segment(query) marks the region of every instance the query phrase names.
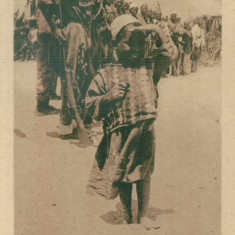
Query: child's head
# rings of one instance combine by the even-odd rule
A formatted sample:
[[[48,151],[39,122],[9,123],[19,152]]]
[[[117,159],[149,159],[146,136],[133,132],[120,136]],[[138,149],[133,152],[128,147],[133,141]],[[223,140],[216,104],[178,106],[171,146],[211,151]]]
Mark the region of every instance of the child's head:
[[[117,36],[117,41],[116,39],[117,45],[117,53],[119,61],[126,64],[127,65],[137,65],[142,62],[144,58],[145,50],[145,36],[144,32],[140,31],[136,31],[132,30],[139,24],[133,23],[126,25]]]
[[[119,61],[124,64],[128,66],[137,66],[143,61],[145,52],[145,40],[146,36],[144,32],[135,30],[137,26],[140,26],[141,24],[138,20],[133,17],[129,15],[124,15],[115,19],[111,26],[112,30],[113,39],[115,40],[117,47],[117,53]]]

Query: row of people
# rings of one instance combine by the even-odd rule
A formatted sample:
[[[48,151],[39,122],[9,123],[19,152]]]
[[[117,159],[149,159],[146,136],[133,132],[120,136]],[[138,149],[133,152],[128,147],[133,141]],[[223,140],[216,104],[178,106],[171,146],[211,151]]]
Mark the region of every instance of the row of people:
[[[59,74],[53,78],[61,75],[59,71],[61,64],[54,58],[58,58],[59,45],[53,42],[53,38],[59,38],[59,41],[70,40],[69,34],[77,32],[77,35],[72,35],[77,39],[67,44],[72,47],[68,51],[72,50],[82,54],[81,64],[69,64],[70,69],[74,73],[76,67],[79,70],[71,77],[79,76],[81,81],[73,85],[79,88],[79,95],[84,96],[88,85],[97,70],[106,64],[117,61],[116,46],[112,38],[111,31],[111,24],[116,17],[127,14],[131,15],[139,21],[143,25],[154,24],[160,27],[164,33],[170,36],[175,45],[172,58],[173,60],[172,65],[163,72],[162,76],[169,74],[175,75],[184,74],[188,74],[192,71],[196,71],[199,58],[202,51],[205,46],[204,32],[201,21],[193,22],[185,22],[182,24],[176,12],[171,12],[170,17],[163,17],[158,3],[155,10],[149,9],[147,4],[138,5],[134,3],[129,4],[120,0],[115,1],[107,0],[94,2],[84,0],[79,4],[72,0],[68,3],[63,0],[61,0],[61,14],[59,17],[55,9],[50,12],[42,13],[45,6],[47,1],[41,1],[41,7],[34,6],[38,29],[38,44],[37,61],[38,65],[37,86],[37,114],[44,115],[58,113],[58,111],[49,105],[51,85],[56,83],[52,82],[51,67]],[[155,35],[152,33],[146,38],[145,57],[150,60],[153,67],[154,48],[158,48]],[[64,111],[67,115],[62,115],[62,123],[67,124],[71,118],[67,118],[69,111]],[[75,53],[71,53],[72,60],[70,57],[69,63],[76,61],[73,57]],[[77,28],[74,23],[79,23],[83,29]],[[82,52],[77,47],[81,44],[83,45]],[[32,5],[36,1],[30,1]],[[50,54],[50,61],[47,54]],[[70,54],[66,54],[67,59]],[[83,84],[84,88],[79,87]],[[80,110],[84,109],[81,106]]]
[[[174,75],[176,76],[180,74],[184,75],[193,72],[197,71],[198,63],[200,56],[204,50],[207,55],[205,63],[206,65],[211,64],[212,66],[216,58],[220,54],[221,48],[221,22],[217,22],[220,17],[210,17],[205,16],[201,17],[181,23],[181,19],[175,11],[171,11],[169,19],[168,16],[163,17],[161,13],[160,7],[158,4],[153,11],[146,3],[139,6],[135,3],[130,4],[119,1],[119,5],[122,13],[130,14],[141,21],[144,24],[160,24],[163,29],[171,36],[178,50],[178,57],[174,62],[170,70],[167,70],[168,74]]]
[[[38,37],[39,45],[37,57],[38,68],[37,105],[37,112],[41,114],[52,114],[58,111],[49,106],[48,86],[50,69],[53,68],[61,78],[62,94],[62,105],[60,117],[60,133],[63,138],[70,137],[74,130],[73,120],[76,121],[78,138],[81,144],[86,142],[91,136],[84,126],[92,119],[103,122],[104,135],[97,150],[87,187],[87,193],[101,195],[109,199],[114,199],[119,195],[122,207],[122,213],[124,220],[128,224],[132,223],[132,185],[136,184],[138,203],[138,222],[146,229],[156,229],[160,228],[148,217],[148,209],[150,193],[150,179],[154,169],[155,139],[154,122],[157,116],[157,84],[164,72],[168,69],[172,62],[177,61],[177,48],[173,41],[174,30],[172,35],[163,24],[149,22],[145,12],[147,5],[142,5],[141,14],[135,16],[127,12],[127,4],[117,1],[114,6],[109,2],[95,2],[88,0],[62,0],[54,2],[50,0],[40,0],[37,6]],[[174,26],[172,21],[172,30]]]

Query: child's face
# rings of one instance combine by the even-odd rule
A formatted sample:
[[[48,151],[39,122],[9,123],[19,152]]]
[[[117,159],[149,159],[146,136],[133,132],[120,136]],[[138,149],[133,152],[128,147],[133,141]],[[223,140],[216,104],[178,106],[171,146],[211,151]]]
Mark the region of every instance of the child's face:
[[[131,31],[135,28],[134,24],[128,24],[123,30],[120,36],[120,40],[118,44],[118,56],[121,61],[123,61],[123,60],[127,63],[133,64],[134,63],[138,63],[144,59],[145,38],[145,36],[144,32],[140,31]]]

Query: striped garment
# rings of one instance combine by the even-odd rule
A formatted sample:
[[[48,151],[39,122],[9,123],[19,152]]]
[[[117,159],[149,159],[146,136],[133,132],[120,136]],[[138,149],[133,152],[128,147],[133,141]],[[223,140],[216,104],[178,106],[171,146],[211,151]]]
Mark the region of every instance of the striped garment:
[[[153,83],[152,76],[152,71],[145,68],[146,67],[134,68],[125,68],[120,65],[109,65],[100,70],[97,76],[93,79],[93,84],[88,91],[88,95],[95,93],[99,96],[103,95],[111,90],[116,84],[122,82],[130,84],[129,90],[126,94],[124,100],[116,103],[114,107],[113,105],[106,116],[102,118],[104,126],[108,128],[109,132],[113,132],[115,130],[120,127],[134,124],[140,121],[147,120],[147,119],[156,118],[157,114],[157,103],[156,90]],[[104,91],[98,94],[101,87],[105,87]],[[96,92],[92,91],[93,88]]]
[[[104,76],[108,77],[109,87],[110,89],[118,83],[122,82],[130,84],[129,93],[128,91],[123,102],[118,102],[108,115],[105,120],[105,124],[109,126],[109,130],[112,131],[121,126],[134,124],[140,121],[156,117],[157,113],[156,94],[155,89],[153,83],[151,71],[146,69],[144,66],[139,69],[133,68],[124,68],[121,66],[107,66],[103,72]]]

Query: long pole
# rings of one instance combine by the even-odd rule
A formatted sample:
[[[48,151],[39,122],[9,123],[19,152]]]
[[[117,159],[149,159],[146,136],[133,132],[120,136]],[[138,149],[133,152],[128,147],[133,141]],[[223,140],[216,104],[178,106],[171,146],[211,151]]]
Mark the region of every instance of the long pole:
[[[68,100],[71,108],[74,110],[75,118],[77,125],[77,130],[78,138],[81,144],[88,145],[91,143],[91,138],[90,140],[89,132],[85,127],[81,118],[78,112],[77,107],[76,100],[75,100],[73,88],[72,83],[72,77],[73,75],[71,70],[70,72],[66,70],[66,61],[65,50],[64,45],[60,45],[62,46],[62,50],[63,68],[64,66],[63,71],[61,74],[62,86],[63,93],[67,92]],[[62,1],[58,0],[59,8],[60,21],[61,29],[63,29],[63,24],[62,13],[61,2]],[[63,94],[62,99],[65,99],[65,94]],[[67,89],[64,88],[66,87]]]

